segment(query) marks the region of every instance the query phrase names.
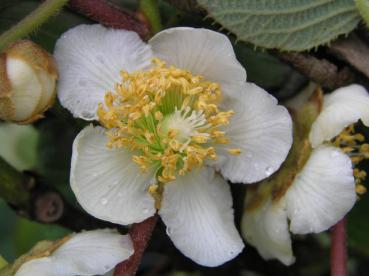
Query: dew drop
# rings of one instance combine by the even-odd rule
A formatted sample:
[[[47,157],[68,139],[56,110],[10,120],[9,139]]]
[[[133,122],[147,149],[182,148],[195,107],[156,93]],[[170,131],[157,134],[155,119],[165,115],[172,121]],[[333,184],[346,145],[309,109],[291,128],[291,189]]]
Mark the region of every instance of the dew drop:
[[[105,63],[104,58],[102,55],[97,55],[96,58],[101,64],[104,64]]]
[[[230,256],[233,256],[235,253],[236,252],[232,250],[228,252],[229,257]]]
[[[87,83],[86,80],[81,79],[81,80],[78,81],[79,86],[84,87],[88,84]]]
[[[81,116],[87,119],[91,119],[95,116],[91,113],[86,111],[82,111],[81,115],[83,115]]]
[[[248,152],[247,154],[246,152],[246,157],[251,158],[253,157],[253,154]]]
[[[337,150],[333,151],[332,151],[330,155],[331,155],[332,158],[335,158],[339,156],[339,151],[335,151]]]
[[[104,269],[106,270],[110,270],[112,268],[108,265],[104,265]]]
[[[149,213],[149,209],[147,208],[143,208],[143,210],[142,210],[144,214],[148,214]]]
[[[119,182],[120,181],[116,180],[112,182],[112,186],[114,186],[118,184]]]
[[[173,231],[170,227],[167,227],[166,230],[167,235],[171,236],[170,235],[174,232]]]
[[[265,172],[266,176],[270,176],[273,172],[273,168],[268,166],[265,168]]]
[[[108,202],[109,201],[105,198],[102,198],[100,201],[102,205],[106,205]]]

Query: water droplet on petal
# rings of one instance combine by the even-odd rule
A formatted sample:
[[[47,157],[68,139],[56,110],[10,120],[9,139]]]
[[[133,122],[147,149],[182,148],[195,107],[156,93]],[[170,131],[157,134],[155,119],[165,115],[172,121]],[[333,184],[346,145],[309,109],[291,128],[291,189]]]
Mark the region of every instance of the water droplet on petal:
[[[105,63],[104,58],[102,55],[97,55],[96,58],[101,64],[104,64]]]
[[[235,251],[232,250],[228,252],[229,256],[231,256],[235,255]]]
[[[271,167],[267,166],[265,169],[265,173],[268,177],[269,176],[273,173],[274,169]]]
[[[147,208],[143,208],[143,210],[142,210],[144,214],[148,214],[149,213],[149,209]]]
[[[335,150],[331,152],[331,157],[334,158],[335,158],[339,156],[339,151]]]
[[[102,198],[100,201],[102,205],[106,205],[108,202],[109,201],[105,198]]]
[[[171,236],[170,235],[174,232],[173,231],[170,227],[167,227],[166,230],[167,235]]]
[[[85,87],[87,84],[88,83],[84,80],[82,79],[78,81],[78,83],[81,87]]]
[[[82,111],[81,115],[85,118],[88,119],[92,119],[94,116],[95,115],[87,111]]]
[[[251,158],[253,157],[253,154],[249,152],[247,154],[246,152],[246,157]]]
[[[112,268],[108,265],[104,265],[104,269],[106,270],[110,270]]]

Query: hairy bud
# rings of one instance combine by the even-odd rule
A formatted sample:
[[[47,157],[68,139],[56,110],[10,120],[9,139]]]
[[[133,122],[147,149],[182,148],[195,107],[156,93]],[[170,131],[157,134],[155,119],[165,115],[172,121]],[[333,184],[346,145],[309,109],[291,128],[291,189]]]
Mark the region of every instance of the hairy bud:
[[[55,98],[55,91],[57,75],[57,71],[55,63],[51,55],[33,42],[26,40],[22,40],[17,42],[0,54],[0,119],[11,121],[22,124],[26,124],[34,121],[42,117],[42,113],[52,105]]]

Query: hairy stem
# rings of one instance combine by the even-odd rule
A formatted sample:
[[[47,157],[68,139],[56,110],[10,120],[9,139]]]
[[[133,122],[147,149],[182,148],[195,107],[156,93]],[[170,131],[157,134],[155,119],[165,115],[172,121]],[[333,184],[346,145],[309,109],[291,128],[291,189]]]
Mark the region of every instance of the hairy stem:
[[[346,67],[339,69],[335,64],[331,63],[327,60],[323,59],[319,59],[312,55],[305,53],[292,52],[286,53],[277,53],[277,54],[282,60],[287,62],[291,64],[291,66],[301,73],[305,75],[315,82],[323,86],[328,88],[333,89],[346,85],[353,82],[354,78],[354,74]]]
[[[156,224],[158,219],[158,215],[154,215],[154,216],[147,219],[140,223],[134,224],[130,230],[129,233],[133,242],[134,248],[134,254],[127,260],[117,265],[116,270],[115,268],[114,276],[131,276],[135,274],[141,261],[142,256],[146,248]]]
[[[331,231],[331,276],[348,276],[347,267],[347,257],[346,234],[346,218],[344,218],[334,226]]]
[[[140,21],[131,14],[108,2],[103,0],[70,0],[68,6],[73,10],[83,15],[108,27],[130,30],[135,32],[139,34],[143,39],[148,39],[149,35],[149,31],[147,27],[144,23]]]
[[[33,31],[46,21],[52,16],[60,10],[69,0],[46,0],[36,9],[14,26],[2,34],[0,36],[0,51],[9,46],[17,40],[27,35]]]
[[[0,195],[4,200],[13,205],[17,205],[26,208],[28,204],[29,197],[29,193],[25,189],[25,185],[29,179],[25,176],[17,171],[17,170],[7,163],[4,159],[0,157]]]

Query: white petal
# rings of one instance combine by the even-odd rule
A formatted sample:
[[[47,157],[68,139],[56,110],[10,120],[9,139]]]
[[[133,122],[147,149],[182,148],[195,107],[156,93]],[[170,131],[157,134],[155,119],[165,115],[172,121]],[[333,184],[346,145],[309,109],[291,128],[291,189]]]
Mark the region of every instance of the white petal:
[[[364,87],[356,84],[337,89],[331,94],[324,97],[324,103],[322,111],[312,126],[309,138],[313,147],[316,147],[322,143],[335,137],[346,127],[357,122],[360,118],[366,126],[369,126],[369,96]]]
[[[87,231],[75,235],[55,251],[52,256],[54,258],[55,272],[57,272],[61,275],[100,275],[105,273],[114,268],[116,264],[129,258],[134,252],[132,243],[130,237],[127,235],[122,235],[115,231],[106,229],[102,230]]]
[[[210,168],[205,167],[198,171],[194,171],[182,177],[178,177],[176,181],[168,183],[165,188],[162,206],[159,213],[167,227],[167,232],[175,245],[183,254],[199,264],[206,266],[218,266],[232,259],[242,251],[244,245],[234,224],[234,220],[232,204],[232,198],[228,184]]]
[[[42,93],[40,101],[38,106],[42,112],[46,107],[51,105],[52,101],[55,97],[56,95],[55,91],[56,83],[56,75],[52,75],[45,71],[39,71],[38,74],[39,79],[42,85]]]
[[[220,33],[205,29],[199,29],[184,27],[165,29],[154,36],[149,42],[153,49],[154,55],[179,68],[188,70],[195,75],[202,75],[208,80],[215,82],[220,83],[222,88],[226,93],[231,94],[239,91],[234,91],[234,87],[244,83],[246,80],[246,71],[237,60],[232,46],[227,36]]]
[[[247,242],[254,246],[262,257],[267,260],[272,259],[277,259],[286,265],[291,265],[295,260],[292,250],[290,234],[288,229],[287,216],[285,205],[285,201],[281,200],[277,203],[273,203],[269,198],[267,201],[255,210],[245,211],[241,222],[242,232]]]
[[[104,94],[109,90],[113,89],[115,83],[120,81],[120,71],[125,70],[129,72],[139,70],[149,65],[151,61],[152,55],[150,47],[142,41],[136,33],[124,30],[110,29],[104,27],[100,25],[80,25],[64,33],[57,42],[54,55],[56,59],[60,75],[58,86],[58,94],[61,104],[72,112],[74,116],[89,120],[96,119],[96,111],[99,102],[103,102]]]
[[[106,229],[104,230],[98,230],[88,231],[76,234],[62,245],[50,256],[32,260],[22,265],[15,275],[18,276],[58,276],[93,275],[102,274],[112,269],[116,264],[129,258],[134,253],[132,242],[128,235],[122,235],[115,231]]]
[[[15,276],[41,276],[39,275],[46,276],[64,276],[60,274],[56,274],[54,270],[54,263],[52,259],[52,258],[47,257],[43,257],[43,258],[34,259],[25,263],[19,268],[15,274]]]
[[[7,65],[6,63],[8,77],[12,86],[12,102],[14,106],[15,111],[14,116],[11,118],[16,121],[20,121],[28,119],[35,111],[41,98],[42,87],[40,82],[37,77],[36,73],[32,67],[24,61],[19,59],[11,57],[7,59]]]
[[[261,88],[251,83],[245,83],[238,99],[234,100],[230,100],[225,104],[225,108],[234,110],[235,113],[231,119],[229,125],[224,128],[226,135],[230,140],[230,144],[224,145],[217,147],[218,159],[214,164],[219,171],[228,179],[233,182],[250,183],[259,181],[269,176],[277,170],[285,159],[288,153],[292,143],[292,124],[290,116],[287,110],[282,106],[278,105],[277,100]],[[237,155],[230,155],[226,150],[230,148],[237,148],[241,149],[241,154]]]
[[[292,185],[288,190],[286,194],[287,211],[290,222],[290,230],[295,234],[317,233],[326,230],[340,220],[353,206],[356,199],[355,184],[351,162],[348,156],[335,147],[327,146],[323,146],[314,149],[309,159],[303,169],[296,177]]]
[[[137,165],[131,159],[131,154],[125,149],[118,150],[114,149],[108,149],[106,145],[108,141],[103,128],[89,126],[80,132],[74,141],[72,158],[70,182],[78,201],[85,210],[94,216],[108,221],[125,225],[141,221],[151,216],[155,213],[154,200],[147,191],[153,176],[153,172],[142,173]]]

